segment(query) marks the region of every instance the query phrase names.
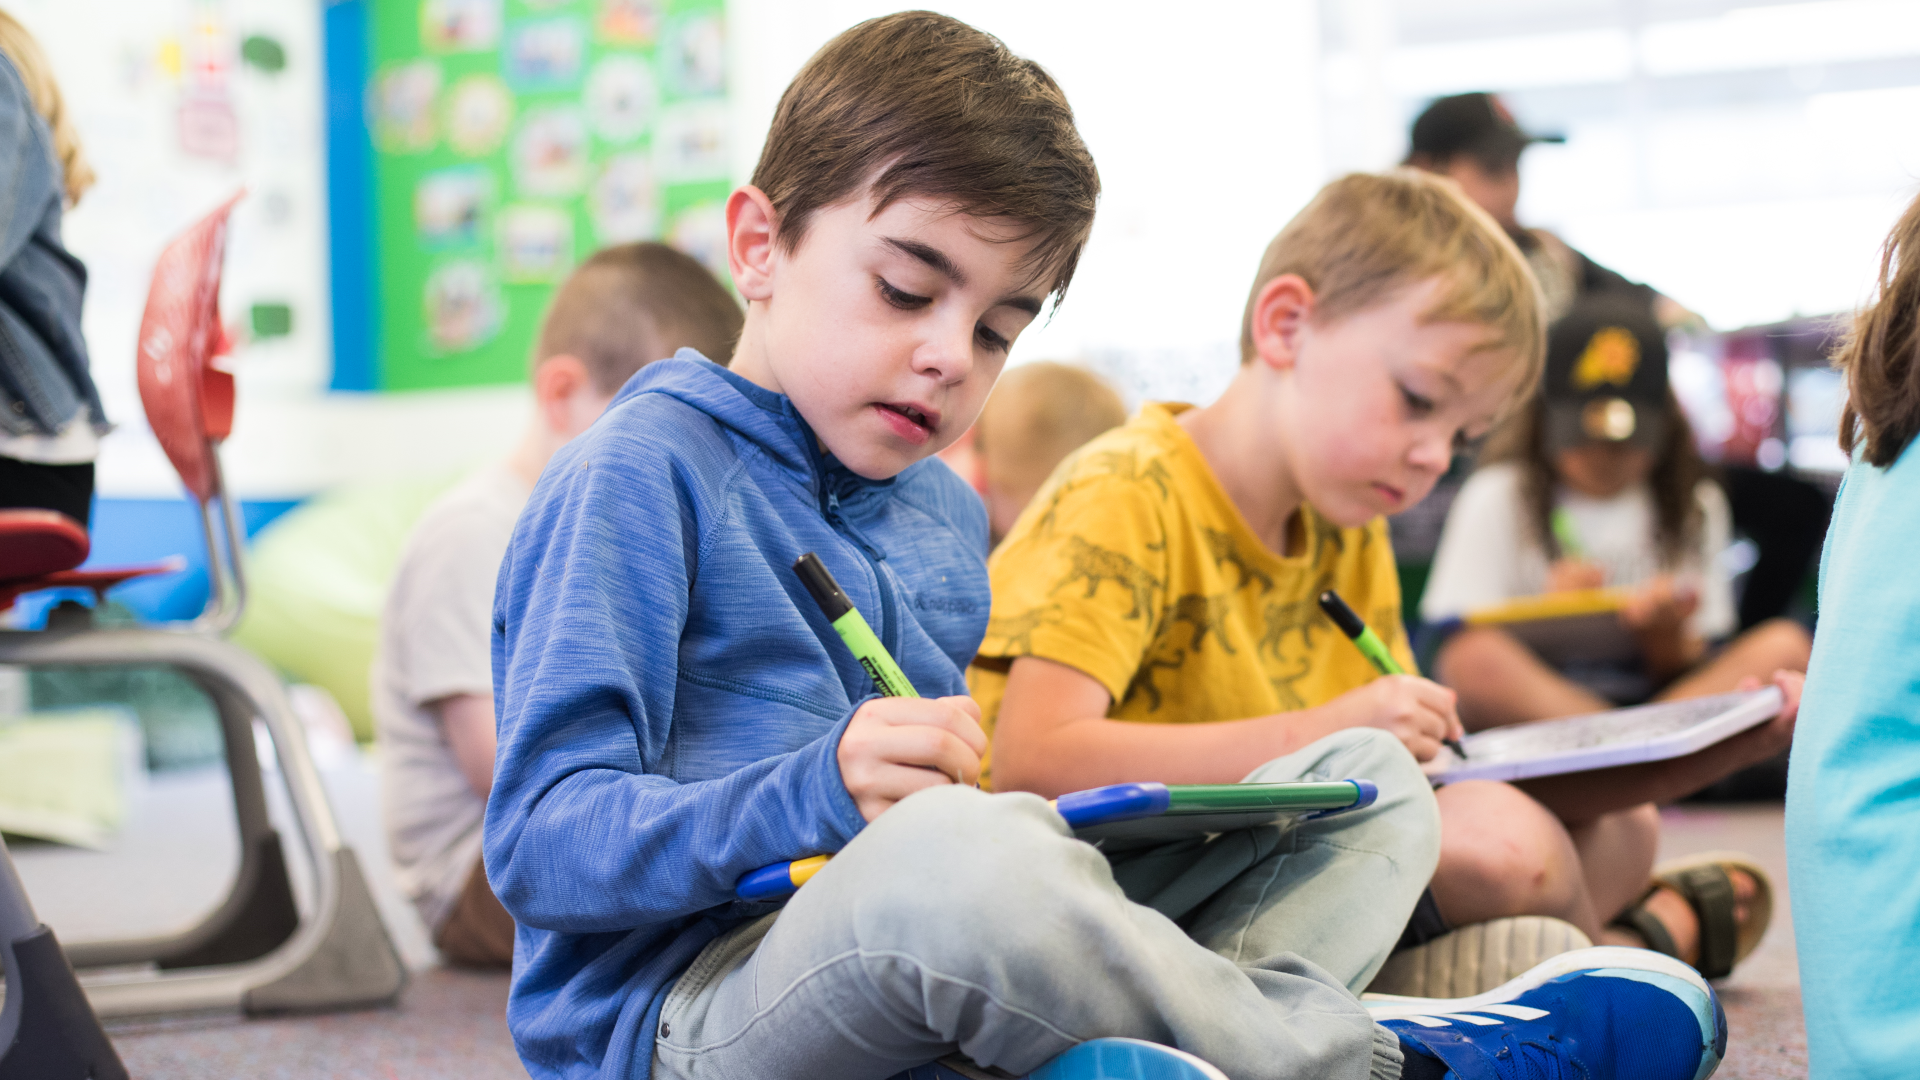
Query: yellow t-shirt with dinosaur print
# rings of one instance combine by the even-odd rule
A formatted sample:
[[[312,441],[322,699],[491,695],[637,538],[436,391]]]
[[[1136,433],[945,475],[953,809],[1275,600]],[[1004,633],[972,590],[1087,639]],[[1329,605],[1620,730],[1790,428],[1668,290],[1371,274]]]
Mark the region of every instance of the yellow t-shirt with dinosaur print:
[[[1368,622],[1409,672],[1416,670],[1400,617],[1400,590],[1384,519],[1342,530],[1306,506],[1296,518],[1287,556],[1276,555],[1256,537],[1174,415],[1191,406],[1148,403],[1132,421],[1093,440],[1059,466],[990,559],[992,614],[968,682],[991,735],[1012,658],[1035,655],[1073,667],[1099,681],[1112,696],[1111,719],[1153,723],[1189,723],[1239,719],[1320,705],[1376,677],[1373,668],[1317,606],[1319,593],[1332,587]]]

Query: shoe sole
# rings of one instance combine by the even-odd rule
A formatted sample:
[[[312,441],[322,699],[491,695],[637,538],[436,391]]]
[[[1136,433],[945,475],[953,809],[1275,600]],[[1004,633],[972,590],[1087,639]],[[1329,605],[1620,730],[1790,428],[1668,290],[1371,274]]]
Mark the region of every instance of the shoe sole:
[[[1406,1020],[1430,1027],[1436,1019],[1502,1005],[1528,991],[1566,976],[1580,973],[1637,979],[1657,986],[1668,980],[1697,990],[1705,1004],[1686,1002],[1698,1023],[1705,1046],[1695,1080],[1704,1080],[1724,1061],[1728,1034],[1724,1011],[1710,984],[1691,965],[1649,950],[1604,945],[1559,955],[1492,991],[1470,997],[1450,1000],[1383,996],[1363,1003],[1375,1021]]]
[[[1426,943],[1394,954],[1376,976],[1362,1000],[1374,1000],[1376,995],[1446,999],[1466,997],[1494,990],[1556,955],[1592,947],[1592,942],[1572,924],[1542,915],[1496,919],[1465,926]]]
[[[1455,999],[1420,998],[1390,995],[1370,995],[1363,1003],[1375,1021],[1429,1015],[1435,1012],[1457,1013],[1502,1003],[1563,976],[1585,971],[1613,968],[1634,971],[1646,971],[1675,978],[1697,989],[1708,998],[1717,1000],[1708,982],[1692,967],[1676,959],[1648,950],[1614,946],[1599,946],[1562,954],[1552,958],[1494,989],[1475,996]]]
[[[1028,1076],[1027,1080],[1229,1080],[1224,1073],[1193,1055],[1155,1043],[1125,1038],[1104,1038],[1085,1042],[1056,1057]]]

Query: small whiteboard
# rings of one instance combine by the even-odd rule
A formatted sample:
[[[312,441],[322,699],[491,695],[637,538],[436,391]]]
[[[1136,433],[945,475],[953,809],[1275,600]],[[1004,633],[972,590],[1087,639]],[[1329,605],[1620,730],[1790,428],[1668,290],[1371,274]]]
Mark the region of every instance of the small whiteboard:
[[[1490,729],[1463,738],[1465,760],[1446,747],[1426,766],[1427,775],[1437,784],[1479,779],[1502,781],[1593,770],[1686,756],[1778,716],[1785,703],[1778,687],[1759,689]]]

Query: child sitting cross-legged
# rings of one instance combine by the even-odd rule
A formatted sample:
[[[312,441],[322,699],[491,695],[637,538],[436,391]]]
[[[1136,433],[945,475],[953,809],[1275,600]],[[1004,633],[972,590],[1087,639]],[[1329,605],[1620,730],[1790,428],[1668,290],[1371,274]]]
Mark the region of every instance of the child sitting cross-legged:
[[[1448,182],[1407,172],[1333,182],[1270,245],[1246,308],[1239,375],[1209,407],[1148,404],[1130,424],[1097,438],[1062,464],[993,556],[994,613],[969,682],[993,728],[993,786],[1050,795],[1117,781],[1200,783],[1381,777],[1382,803],[1427,804],[1412,767],[1461,731],[1451,691],[1414,675],[1379,676],[1318,608],[1318,596],[1334,589],[1380,631],[1404,668],[1414,667],[1400,624],[1397,580],[1383,516],[1419,501],[1447,468],[1458,445],[1487,431],[1536,381],[1543,347],[1536,285],[1512,242]],[[1438,793],[1441,840],[1437,872],[1396,850],[1407,824],[1345,815],[1112,857],[1118,882],[1204,943],[1237,961],[1296,953],[1356,992],[1368,986],[1401,936],[1512,915],[1553,914],[1599,934],[1575,842],[1545,808],[1506,784],[1454,784]],[[1395,1028],[1408,1047],[1407,1074],[1689,1076],[1702,1062],[1676,1050],[1667,1067],[1623,1063],[1609,1039],[1564,1031],[1503,1056],[1495,1027],[1439,1022]],[[1700,977],[1650,952],[1605,952],[1611,963]],[[1674,1014],[1643,1029],[1684,1043],[1699,1033]],[[1606,1006],[1595,1003],[1550,1023],[1594,1022]],[[1579,966],[1590,953],[1574,950],[1546,963]]]
[[[1099,179],[1055,81],[991,37],[945,16],[911,11],[863,23],[833,40],[804,66],[779,103],[753,180],[728,200],[728,260],[748,314],[728,369],[686,353],[648,366],[585,435],[558,451],[530,498],[507,549],[493,614],[500,745],[484,831],[488,880],[518,925],[508,1024],[534,1077],[883,1078],[954,1053],[1019,1076],[1044,1065],[1061,1080],[1085,1041],[1127,1035],[1212,1061],[1210,1074],[1173,1050],[1135,1047],[1162,1077],[1424,1079],[1444,1073],[1416,1019],[1377,1022],[1338,975],[1313,962],[1321,942],[1276,933],[1287,922],[1314,930],[1340,965],[1365,968],[1386,951],[1437,857],[1433,798],[1413,761],[1385,736],[1343,732],[1270,767],[1275,779],[1366,765],[1383,790],[1376,805],[1314,824],[1309,858],[1257,837],[1266,884],[1219,882],[1204,859],[1159,875],[1162,891],[1218,894],[1202,925],[1157,911],[1039,796],[976,791],[986,741],[963,677],[988,619],[985,515],[977,496],[933,456],[973,423],[1017,336],[1067,285],[1091,225]],[[1475,1075],[1510,1075],[1575,1037],[1594,1077],[1698,1077],[1717,1063],[1724,1033],[1710,989],[1674,961],[1623,949],[1544,972],[1451,1040]],[[818,555],[923,697],[880,697],[790,568],[804,552]],[[736,882],[762,866],[822,853],[835,856],[784,905],[739,899]]]
[[[1589,655],[1543,656],[1498,625],[1471,625],[1449,635],[1436,653],[1435,674],[1458,694],[1461,719],[1474,730],[1643,703],[1706,696],[1774,679],[1794,698],[1811,649],[1809,634],[1798,622],[1776,618],[1736,634],[1731,578],[1720,557],[1730,541],[1728,501],[1695,448],[1693,433],[1669,386],[1666,338],[1642,295],[1602,292],[1583,297],[1550,331],[1542,392],[1497,431],[1450,511],[1421,604],[1433,621],[1538,594],[1605,587],[1626,592],[1621,639]],[[1725,975],[1757,945],[1771,915],[1771,886],[1760,865],[1729,851],[1654,867],[1650,884],[1620,872],[1611,879],[1630,893],[1599,905],[1609,941],[1642,943],[1688,960],[1712,978]],[[1576,831],[1629,796],[1642,800],[1640,809],[1614,815],[1614,832],[1635,835],[1649,855],[1657,842],[1658,819],[1653,802],[1674,800],[1787,749],[1794,729],[1791,709],[1782,717],[1691,755],[1636,768],[1630,780],[1617,770],[1533,779],[1520,785]]]

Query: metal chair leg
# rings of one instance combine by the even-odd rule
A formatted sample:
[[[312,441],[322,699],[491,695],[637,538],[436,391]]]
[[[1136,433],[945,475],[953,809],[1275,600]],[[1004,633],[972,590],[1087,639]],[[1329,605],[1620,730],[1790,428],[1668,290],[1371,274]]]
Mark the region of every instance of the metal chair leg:
[[[284,934],[281,905],[270,896],[230,897],[218,932],[189,931],[187,938],[89,945],[82,951],[89,963],[157,961],[165,970],[150,978],[83,983],[93,1006],[103,1017],[236,1007],[252,1014],[360,1007],[391,1002],[405,985],[406,975],[353,853],[342,840],[317,771],[307,751],[303,726],[293,713],[277,677],[250,653],[215,639],[168,631],[117,629],[67,633],[0,632],[0,664],[48,666],[168,665],[185,673],[210,693],[219,707],[243,830],[243,859],[248,858],[248,832],[271,841],[270,850],[255,852],[256,881],[277,871],[278,837],[265,823],[258,765],[253,751],[252,722],[257,717],[269,732],[294,814],[302,852],[310,858],[315,895],[310,917]],[[200,961],[195,967],[173,966],[185,959]],[[273,892],[271,879],[257,889]]]
[[[0,1005],[0,1080],[126,1080],[128,1075],[85,996],[52,931],[37,921],[4,842],[0,839],[0,968],[4,968],[6,993]]]

